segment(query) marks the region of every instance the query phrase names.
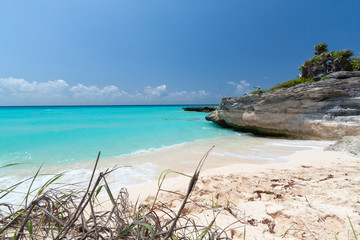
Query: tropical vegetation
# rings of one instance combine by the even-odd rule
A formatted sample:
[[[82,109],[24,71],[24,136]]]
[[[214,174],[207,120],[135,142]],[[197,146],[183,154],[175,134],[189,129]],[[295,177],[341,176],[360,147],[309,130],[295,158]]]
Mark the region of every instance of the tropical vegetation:
[[[306,60],[299,68],[301,72],[297,78],[278,84],[272,88],[265,90],[259,90],[251,92],[253,94],[268,92],[272,92],[277,89],[282,88],[287,88],[301,83],[308,82],[312,82],[326,79],[326,75],[334,72],[343,71],[360,71],[360,56],[354,57],[353,51],[348,49],[342,50],[333,50],[329,52],[328,45],[325,41],[324,43],[320,43],[314,46],[315,54],[312,58]]]
[[[301,77],[310,78],[316,80],[320,80],[321,76],[334,72],[341,71],[358,71],[360,68],[360,58],[358,57],[352,58],[354,54],[353,51],[348,49],[344,50],[338,50],[328,51],[328,44],[324,42],[314,46],[315,54],[311,59],[306,60],[304,64],[299,67]]]

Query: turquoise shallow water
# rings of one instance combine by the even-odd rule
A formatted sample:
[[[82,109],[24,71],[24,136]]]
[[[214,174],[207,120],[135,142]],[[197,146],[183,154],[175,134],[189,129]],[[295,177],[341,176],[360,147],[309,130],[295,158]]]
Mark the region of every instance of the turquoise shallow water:
[[[31,188],[36,189],[42,186],[55,174],[60,173],[65,174],[57,181],[56,186],[70,187],[74,186],[79,189],[85,189],[91,176],[98,151],[102,151],[101,157],[96,173],[97,174],[115,166],[120,167],[106,178],[114,191],[119,189],[157,180],[161,172],[165,169],[172,169],[178,171],[191,173],[196,167],[198,162],[211,147],[215,146],[209,156],[205,165],[212,167],[248,162],[281,162],[288,161],[287,156],[297,151],[316,148],[324,146],[325,142],[272,139],[259,138],[222,128],[204,119],[207,113],[187,112],[182,109],[183,106],[102,106],[92,107],[0,107],[0,192],[12,186],[18,186],[15,194],[9,194],[0,201],[18,203],[28,191],[32,178],[42,163],[41,171]],[[1,168],[1,166],[13,163],[28,163],[23,165]],[[29,179],[19,185],[24,179]]]
[[[47,165],[59,164],[69,162],[79,162],[93,159],[101,149],[103,157],[110,157],[150,150],[206,138],[235,135],[234,131],[220,128],[216,125],[203,119],[208,113],[187,112],[182,109],[183,106],[81,106],[79,107],[0,107],[0,165],[20,162],[38,164],[43,163]]]

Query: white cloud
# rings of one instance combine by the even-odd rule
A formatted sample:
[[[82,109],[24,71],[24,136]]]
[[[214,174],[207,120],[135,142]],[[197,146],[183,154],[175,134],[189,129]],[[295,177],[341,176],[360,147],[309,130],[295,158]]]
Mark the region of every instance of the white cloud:
[[[0,78],[0,96],[1,98],[0,105],[42,105],[93,104],[148,104],[191,103],[197,103],[201,102],[208,103],[210,98],[215,96],[204,90],[199,90],[189,91],[185,90],[175,91],[168,91],[167,87],[165,84],[154,87],[148,86],[141,91],[136,91],[129,93],[120,89],[114,85],[109,85],[101,87],[79,83],[71,86],[64,80],[56,80],[44,82],[39,82],[35,81],[31,82],[25,80],[21,78]]]
[[[87,86],[79,83],[79,84],[70,88],[70,92],[72,92],[74,97],[77,98],[89,98],[100,97],[104,97],[113,98],[128,94],[124,91],[119,91],[119,90],[116,86],[112,85],[105,86],[104,88],[100,88],[96,86]]]
[[[198,92],[199,96],[203,97],[204,96],[209,96],[209,93],[204,90],[199,90]]]
[[[173,92],[169,93],[167,97],[167,101],[171,102],[172,101],[180,102],[182,103],[191,102],[195,102],[198,100],[200,100],[210,96],[211,94],[208,92],[204,90],[192,91],[187,91],[183,90],[185,91],[181,91]]]
[[[186,91],[177,91],[179,92],[175,92],[169,93],[169,97],[177,98],[181,98],[187,95],[189,93]]]
[[[144,91],[146,95],[150,96],[154,96],[159,97],[164,93],[166,92],[166,85],[159,85],[161,86],[154,87],[154,88],[149,86],[145,87]]]
[[[245,80],[241,80],[240,83],[236,83],[231,81],[227,83],[234,86],[236,86],[236,88],[235,93],[240,94],[245,93],[249,91],[249,88],[247,88],[251,85]]]
[[[63,80],[58,80],[43,82],[29,82],[21,78],[14,78],[11,77],[7,78],[0,78],[0,85],[1,87],[9,90],[12,95],[20,97],[25,97],[30,95],[35,96],[42,97],[55,96],[59,96],[64,90],[68,88],[68,84]]]

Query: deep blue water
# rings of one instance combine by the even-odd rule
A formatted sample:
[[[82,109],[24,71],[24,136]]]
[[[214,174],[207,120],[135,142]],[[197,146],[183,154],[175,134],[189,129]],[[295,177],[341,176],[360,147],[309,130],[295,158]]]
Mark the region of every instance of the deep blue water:
[[[204,119],[207,113],[189,112],[184,111],[181,106],[68,106],[64,107],[0,107],[0,166],[12,163],[44,163],[48,165],[69,162],[76,162],[94,159],[98,151],[102,150],[102,157],[108,157],[134,153],[197,140],[211,137],[235,135],[233,131],[223,129]]]

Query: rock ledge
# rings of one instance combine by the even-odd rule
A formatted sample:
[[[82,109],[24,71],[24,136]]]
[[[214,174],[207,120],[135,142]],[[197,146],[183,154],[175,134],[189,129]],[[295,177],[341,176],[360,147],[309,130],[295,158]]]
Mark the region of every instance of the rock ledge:
[[[360,135],[360,72],[337,72],[327,76],[328,80],[304,83],[288,88],[278,89],[273,92],[262,93],[258,94],[252,94],[242,97],[223,98],[220,105],[216,110],[206,117],[207,120],[212,121],[224,127],[230,127],[240,131],[249,132],[262,135],[281,136],[309,139],[323,139],[336,140],[346,136]]]

